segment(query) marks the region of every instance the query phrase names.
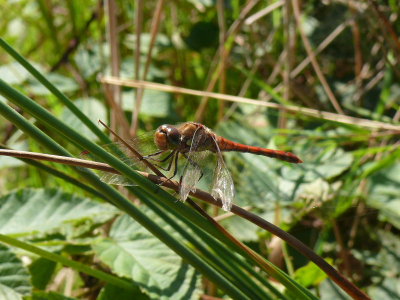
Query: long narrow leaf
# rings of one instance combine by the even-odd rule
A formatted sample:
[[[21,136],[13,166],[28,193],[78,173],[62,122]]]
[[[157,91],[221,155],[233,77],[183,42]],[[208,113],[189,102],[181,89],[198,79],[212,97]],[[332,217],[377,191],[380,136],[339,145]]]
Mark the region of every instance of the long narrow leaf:
[[[179,255],[185,259],[200,272],[218,286],[226,293],[236,299],[248,299],[244,294],[190,250],[147,217],[128,200],[111,187],[103,183],[93,174],[84,173],[86,180],[107,197],[114,204],[127,213]],[[143,178],[127,166],[95,144],[81,136],[66,124],[62,122],[31,100],[9,86],[4,81],[0,80],[0,93],[7,98],[17,104],[22,108],[30,113],[50,127],[65,136],[68,136],[82,146],[105,161],[133,181],[135,181],[151,193],[155,193],[155,185]],[[161,190],[157,195],[159,199],[172,198],[169,194]],[[39,131],[30,123],[26,121],[26,125],[39,136]],[[60,154],[66,154],[66,150],[62,150]],[[51,143],[50,140],[46,141]]]
[[[0,46],[5,50],[15,59],[30,73],[50,91],[84,123],[103,143],[110,143],[109,139],[97,126],[90,121],[88,117],[79,110],[65,95],[50,82],[37,70],[8,44],[0,37]]]

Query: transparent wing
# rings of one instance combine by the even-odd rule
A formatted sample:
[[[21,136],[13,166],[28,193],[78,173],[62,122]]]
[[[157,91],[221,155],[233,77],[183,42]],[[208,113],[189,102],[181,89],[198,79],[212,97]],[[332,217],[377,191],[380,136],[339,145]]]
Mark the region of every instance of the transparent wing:
[[[235,193],[234,185],[230,173],[225,164],[220,150],[216,142],[214,137],[213,137],[216,145],[217,165],[214,171],[213,179],[210,190],[211,190],[211,194],[216,200],[218,197],[221,199],[223,206],[222,205],[223,210],[229,212],[232,206]]]
[[[197,183],[203,175],[202,167],[209,161],[207,158],[211,153],[211,152],[207,150],[198,152],[197,149],[201,146],[201,142],[203,139],[203,135],[205,134],[203,130],[196,130],[192,140],[191,148],[187,156],[186,162],[183,170],[180,182],[180,188],[179,192],[180,200],[184,202],[187,198],[190,192],[195,192]]]
[[[102,146],[106,151],[112,154],[119,159],[132,168],[141,171],[148,172],[146,165],[142,162],[132,153],[130,149],[120,142],[108,144]],[[159,152],[159,151],[154,142],[154,131],[152,131],[126,142],[143,156],[151,155]],[[108,184],[123,185],[135,185],[134,183],[122,175],[96,170],[91,170],[99,176],[100,180]],[[81,159],[99,162],[103,162],[88,151],[83,151],[77,158]],[[86,172],[90,169],[78,167],[81,170]],[[159,156],[150,156],[154,159],[159,159]]]

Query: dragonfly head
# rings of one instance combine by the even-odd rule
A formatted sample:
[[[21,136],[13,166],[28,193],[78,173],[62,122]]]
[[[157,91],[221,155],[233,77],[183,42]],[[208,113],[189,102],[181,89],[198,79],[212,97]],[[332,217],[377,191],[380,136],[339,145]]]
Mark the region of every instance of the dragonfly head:
[[[163,125],[158,127],[155,133],[154,137],[154,141],[157,147],[161,150],[167,150],[174,149],[179,145],[180,141],[180,134],[178,130],[179,129],[177,129],[171,125]]]

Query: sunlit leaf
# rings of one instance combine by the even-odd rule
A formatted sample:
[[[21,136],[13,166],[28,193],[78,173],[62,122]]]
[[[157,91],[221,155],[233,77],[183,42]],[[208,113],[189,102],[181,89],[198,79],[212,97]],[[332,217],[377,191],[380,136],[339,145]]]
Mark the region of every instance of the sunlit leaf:
[[[97,120],[106,120],[107,114],[105,106],[98,99],[90,97],[86,99],[84,98],[75,99],[74,103],[76,107],[90,119],[93,123],[97,123]],[[72,113],[69,109],[65,107],[61,114],[60,119],[79,132],[89,139],[93,140],[97,140],[97,136],[80,121],[77,116]]]
[[[381,220],[390,222],[393,225],[400,229],[400,196],[399,192],[400,180],[400,163],[396,163],[391,166],[371,176],[368,196],[366,200],[368,205],[377,209],[380,211],[379,216]]]
[[[157,117],[161,118],[166,117],[172,113],[172,103],[171,98],[169,94],[165,92],[153,90],[145,90],[143,94],[142,100],[140,108],[140,114],[148,116]],[[123,92],[123,109],[127,111],[131,111],[135,108],[134,104],[135,94],[132,90],[128,92]]]
[[[333,282],[328,278],[323,281],[322,282],[319,286],[318,289],[320,295],[321,295],[320,299],[323,300],[330,300],[334,299],[347,300],[351,300],[352,298],[348,295]]]
[[[351,250],[352,254],[359,260],[363,262],[367,267],[374,283],[371,287],[368,288],[368,293],[370,296],[374,295],[373,299],[400,299],[399,281],[400,271],[400,238],[393,233],[380,230],[377,235],[382,245],[378,251],[369,250],[359,251],[356,249]]]
[[[122,78],[135,78],[135,61],[131,58],[126,58],[121,62],[121,66],[120,70],[119,75]],[[158,68],[153,64],[150,64],[148,70],[146,77],[146,80],[150,81],[154,81],[154,80],[166,77],[166,76],[165,72]],[[142,79],[142,76],[146,62],[144,58],[143,57],[140,61],[140,70],[139,74],[140,78],[138,79]],[[107,66],[105,72],[106,76],[111,76],[111,71],[110,66]]]
[[[332,149],[315,148],[307,150],[307,153],[305,148],[303,152],[298,154],[304,162],[299,167],[293,168],[282,168],[282,176],[285,178],[294,180],[301,177],[303,181],[313,181],[318,178],[329,179],[341,174],[346,170],[350,168],[353,161],[353,157],[351,153],[347,152],[340,148]]]
[[[117,275],[131,279],[149,294],[152,299],[196,299],[201,292],[200,287],[200,283],[197,272],[173,252],[165,245],[147,231],[138,223],[125,215],[117,219],[118,220],[112,226],[109,239],[105,239],[93,245],[94,249],[100,260],[107,264]],[[163,222],[159,219],[158,223]]]
[[[25,163],[18,159],[13,157],[5,156],[0,156],[0,169],[11,168],[16,167],[23,166]],[[24,151],[28,150],[28,144],[26,140],[24,141],[20,141],[13,144],[8,145],[11,149]]]
[[[48,73],[47,75],[46,73],[46,78],[62,92],[65,93],[76,91],[80,88],[74,79],[70,77],[66,77],[59,74],[53,73]],[[40,96],[50,95],[51,93],[48,89],[35,79],[29,79],[28,82],[29,88],[28,90],[34,94]]]
[[[10,193],[0,197],[0,232],[3,234],[22,235],[26,235],[38,233],[49,233],[60,228],[64,224],[78,222],[91,222],[98,217],[103,218],[110,218],[116,213],[116,209],[110,205],[98,203],[59,190],[51,189],[22,189]]]
[[[107,60],[109,56],[109,51],[110,47],[109,47],[108,43],[103,43],[101,50],[98,43],[93,41],[92,43],[87,42],[87,45],[80,45],[74,57],[76,65],[79,70],[82,77],[86,79],[92,76],[98,72],[101,71],[102,63],[101,59],[103,54],[103,60]]]
[[[19,293],[5,285],[1,283],[0,284],[0,299],[5,300],[22,300],[23,295]]]
[[[400,298],[400,293],[399,289],[400,283],[400,278],[396,277],[398,278],[384,278],[383,281],[379,282],[378,285],[374,285],[368,288],[368,294],[371,298],[372,299],[382,299],[399,300]]]
[[[323,280],[327,278],[327,274],[325,273],[318,267],[313,263],[309,262],[307,265],[296,270],[295,275],[295,280],[301,284],[303,286],[308,287],[312,285],[317,285]]]
[[[258,228],[259,227],[255,225],[247,220],[244,219],[236,216],[233,216],[225,220],[222,220],[221,223],[235,238],[243,242],[254,242],[258,241],[259,238],[256,232]]]
[[[10,64],[0,66],[0,78],[5,81],[9,84],[20,84],[27,80],[30,76],[30,73],[22,66],[19,63],[15,62],[8,63]],[[40,70],[42,68],[37,64],[33,63],[34,67]]]
[[[157,34],[155,38],[155,39],[152,51],[152,55],[156,58],[160,51],[164,49],[172,46],[170,39],[165,35],[163,34]],[[152,38],[151,34],[147,33],[142,33],[140,36],[140,52],[143,54],[147,55],[148,52],[150,48],[150,43]],[[135,50],[136,44],[136,35],[134,34],[127,34],[124,43],[126,47],[132,50]]]
[[[0,243],[0,299],[14,299],[13,296],[19,297],[19,295],[26,294],[30,292],[32,288],[30,282],[30,276],[27,269],[23,265],[20,259],[7,247]],[[8,288],[12,289],[11,292]]]

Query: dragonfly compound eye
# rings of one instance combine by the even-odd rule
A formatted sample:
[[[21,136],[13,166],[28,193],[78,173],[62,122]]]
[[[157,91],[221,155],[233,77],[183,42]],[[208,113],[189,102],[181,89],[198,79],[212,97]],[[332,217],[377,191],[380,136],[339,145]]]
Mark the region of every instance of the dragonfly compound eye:
[[[159,127],[158,127],[155,133],[154,137],[154,141],[157,146],[160,150],[174,149],[179,144],[180,140],[180,134],[178,130],[174,127],[170,125],[163,125]]]
[[[180,135],[179,130],[172,126],[169,126],[167,129],[167,135],[169,142],[175,145],[178,145],[180,141]]]

